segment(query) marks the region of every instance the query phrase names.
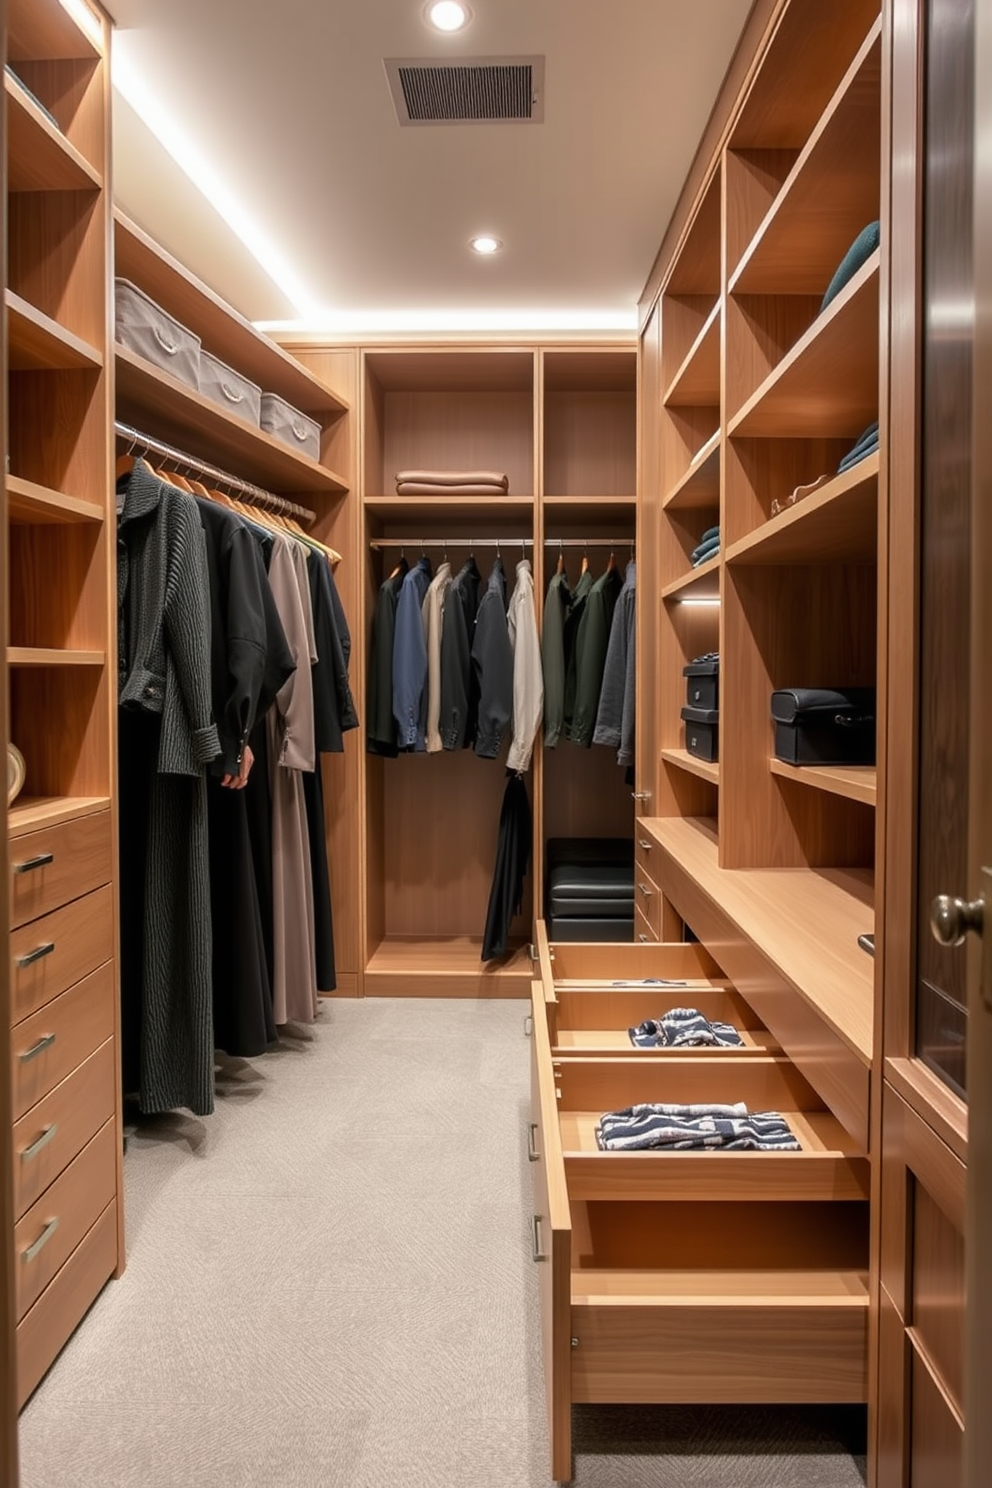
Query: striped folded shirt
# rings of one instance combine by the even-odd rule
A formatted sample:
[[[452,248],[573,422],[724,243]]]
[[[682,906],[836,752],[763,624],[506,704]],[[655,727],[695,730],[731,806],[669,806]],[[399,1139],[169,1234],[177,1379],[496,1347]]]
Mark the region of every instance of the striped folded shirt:
[[[749,1112],[744,1103],[728,1105],[641,1104],[603,1115],[596,1132],[598,1145],[603,1151],[680,1150],[724,1150],[798,1151],[801,1146],[783,1117],[778,1112]]]
[[[630,1040],[636,1047],[647,1048],[670,1047],[737,1047],[743,1044],[741,1036],[731,1024],[707,1019],[698,1009],[682,1007],[672,1009],[656,1019],[649,1019],[628,1030]]]

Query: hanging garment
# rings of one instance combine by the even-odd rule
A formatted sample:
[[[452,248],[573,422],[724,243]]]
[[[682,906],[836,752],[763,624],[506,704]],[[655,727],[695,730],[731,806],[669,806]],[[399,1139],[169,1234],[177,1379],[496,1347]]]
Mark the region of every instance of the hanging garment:
[[[531,847],[532,824],[531,809],[523,776],[509,771],[501,809],[496,859],[487,912],[481,959],[487,961],[504,954],[507,950],[510,925],[522,907],[524,885]]]
[[[475,752],[480,758],[494,758],[498,756],[512,711],[513,695],[513,656],[507,624],[505,575],[502,560],[498,555],[494,562],[486,588],[479,605],[472,647],[472,661],[479,688],[478,725]]]
[[[592,586],[581,618],[575,644],[575,664],[576,686],[574,708],[567,736],[571,741],[583,747],[591,747],[603,678],[603,674],[614,610],[623,582],[615,566],[611,566]]]
[[[751,1150],[774,1151],[802,1150],[782,1114],[775,1112],[750,1112],[742,1102],[729,1105],[641,1104],[603,1115],[596,1131],[597,1141],[601,1150],[615,1151],[662,1150]]]
[[[425,735],[425,746],[428,753],[441,752],[443,745],[439,727],[441,708],[441,653],[443,614],[452,579],[450,563],[443,561],[428,589],[422,605],[422,615],[428,663],[427,676],[427,705]]]
[[[315,760],[312,681],[310,664],[315,658],[306,561],[297,543],[286,537],[275,535],[268,578],[297,669],[276,695],[275,706],[268,714],[268,760],[272,807],[272,870],[274,917],[274,959],[273,1000],[275,1023],[314,1021],[317,1009],[313,896],[309,838],[301,771],[313,769]]]
[[[573,719],[578,684],[577,669],[577,640],[580,626],[594,581],[590,570],[584,566],[572,595],[571,605],[565,619],[563,641],[565,668],[565,681],[563,727],[567,739]]]
[[[126,1041],[124,1087],[138,1092],[141,1109],[149,1114],[186,1106],[200,1116],[213,1110],[212,953],[205,766],[219,755],[221,746],[210,705],[210,608],[205,537],[192,499],[155,477],[141,459],[118,488],[118,604],[121,947],[121,989]]]
[[[524,558],[517,566],[517,581],[510,601],[507,620],[508,632],[513,654],[513,735],[507,762],[508,769],[525,772],[530,765],[534,741],[542,717],[543,687],[540,644],[537,630],[532,570],[529,561]]]
[[[546,749],[557,747],[564,722],[565,675],[565,657],[564,638],[566,621],[571,607],[572,599],[566,571],[562,570],[553,575],[546,595],[541,640],[542,666],[544,689],[544,741]]]
[[[446,600],[442,619],[440,732],[444,749],[453,750],[474,746],[477,730],[478,702],[478,681],[472,663],[472,645],[478,608],[481,577],[474,557],[470,557],[454,580]]]
[[[404,579],[397,604],[392,661],[392,707],[397,730],[397,745],[400,750],[423,752],[425,747],[427,652],[422,617],[422,606],[432,575],[430,560],[423,555]]]
[[[261,702],[268,706],[273,693],[265,691],[269,629],[263,592],[269,585],[258,546],[242,517],[213,501],[194,496],[206,540],[211,606],[211,678],[214,716],[218,724],[222,755],[210,767],[207,781],[213,965],[214,1044],[232,1055],[250,1057],[263,1053],[276,1036],[272,1010],[272,991],[248,825],[248,811],[244,791],[223,786],[221,776],[237,776]],[[280,628],[273,659],[281,686],[294,668]]]
[[[623,586],[615,606],[607,650],[593,743],[617,749],[617,764],[623,767],[633,764],[635,735],[635,646],[636,570],[632,559],[627,566]]]
[[[351,637],[345,613],[330,564],[322,552],[308,546],[304,550],[306,562],[316,648],[318,659],[312,666],[314,709],[315,746],[318,753],[341,753],[344,747],[343,734],[360,726],[350,685],[349,672]]]
[[[398,568],[380,586],[374,613],[368,666],[366,748],[369,753],[393,758],[398,754],[396,722],[393,713],[392,687],[393,683],[393,652],[397,603],[402,585],[408,571],[407,559],[401,558]]]

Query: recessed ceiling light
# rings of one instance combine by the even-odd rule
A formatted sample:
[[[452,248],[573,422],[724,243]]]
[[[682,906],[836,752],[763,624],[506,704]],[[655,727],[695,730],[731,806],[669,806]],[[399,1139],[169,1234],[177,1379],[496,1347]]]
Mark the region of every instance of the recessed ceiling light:
[[[470,246],[478,255],[487,256],[497,253],[502,246],[501,240],[489,235],[479,235],[470,240]]]
[[[457,0],[434,0],[426,9],[427,18],[436,30],[448,33],[457,32],[467,26],[472,17],[472,13],[468,6]]]

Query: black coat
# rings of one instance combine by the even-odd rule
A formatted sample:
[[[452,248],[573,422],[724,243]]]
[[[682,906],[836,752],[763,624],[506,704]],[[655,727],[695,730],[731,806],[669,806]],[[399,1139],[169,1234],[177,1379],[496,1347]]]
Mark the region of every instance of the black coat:
[[[480,600],[472,645],[472,662],[479,689],[478,724],[475,752],[479,757],[496,759],[512,715],[513,695],[513,651],[509,636],[506,606],[506,584],[502,559],[498,556],[494,561],[485,592]]]
[[[516,772],[509,772],[501,810],[496,860],[487,913],[481,957],[484,962],[504,954],[507,950],[510,925],[522,906],[524,885],[531,848],[532,823],[531,810],[524,778]]]
[[[398,756],[397,730],[392,707],[392,659],[396,612],[399,594],[409,566],[403,558],[395,571],[380,587],[374,612],[368,666],[366,718],[366,746],[369,753],[387,757]]]
[[[476,739],[479,695],[478,682],[472,663],[472,646],[478,608],[481,576],[473,556],[467,561],[453,581],[445,603],[442,620],[441,665],[441,701],[439,725],[444,750],[454,750],[472,746]]]

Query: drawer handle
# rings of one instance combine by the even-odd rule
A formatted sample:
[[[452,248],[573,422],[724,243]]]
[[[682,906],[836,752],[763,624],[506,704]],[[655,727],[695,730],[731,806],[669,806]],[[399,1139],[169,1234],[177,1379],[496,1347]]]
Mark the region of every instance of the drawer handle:
[[[30,1048],[19,1055],[19,1059],[23,1063],[29,1062],[53,1045],[56,1041],[57,1036],[54,1032],[42,1037]]]
[[[22,1258],[24,1262],[29,1264],[34,1261],[40,1252],[53,1236],[58,1228],[60,1219],[56,1217],[49,1222],[36,1240],[22,1252]]]
[[[548,1256],[541,1251],[540,1228],[541,1220],[541,1216],[535,1214],[532,1218],[532,1257],[535,1262],[542,1262],[547,1261]]]
[[[26,968],[55,951],[55,942],[50,942],[39,946],[22,956],[15,959],[15,965],[20,969]]]
[[[651,792],[647,791],[632,791],[631,794],[632,798],[636,801],[645,802],[651,799]]]
[[[527,1149],[528,1160],[531,1162],[536,1162],[540,1160],[540,1154],[537,1149],[535,1140],[537,1129],[537,1123],[532,1122],[528,1124]]]
[[[53,863],[54,859],[54,853],[49,852],[40,854],[30,859],[13,864],[13,874],[18,875],[28,873]]]
[[[529,1014],[525,1016],[524,1023],[524,1029],[525,1037],[530,1037],[533,1032],[533,1016]]]
[[[30,1162],[48,1143],[53,1140],[58,1130],[58,1123],[51,1123],[38,1138],[20,1153],[21,1162]]]
[[[651,897],[653,892],[645,883],[638,881],[638,888],[645,897]]]
[[[645,933],[641,932],[638,937],[642,943],[647,943],[650,937]]]
[[[649,840],[643,839],[639,839],[638,846],[639,844],[640,849],[646,852],[650,852],[652,848],[652,844]]]

